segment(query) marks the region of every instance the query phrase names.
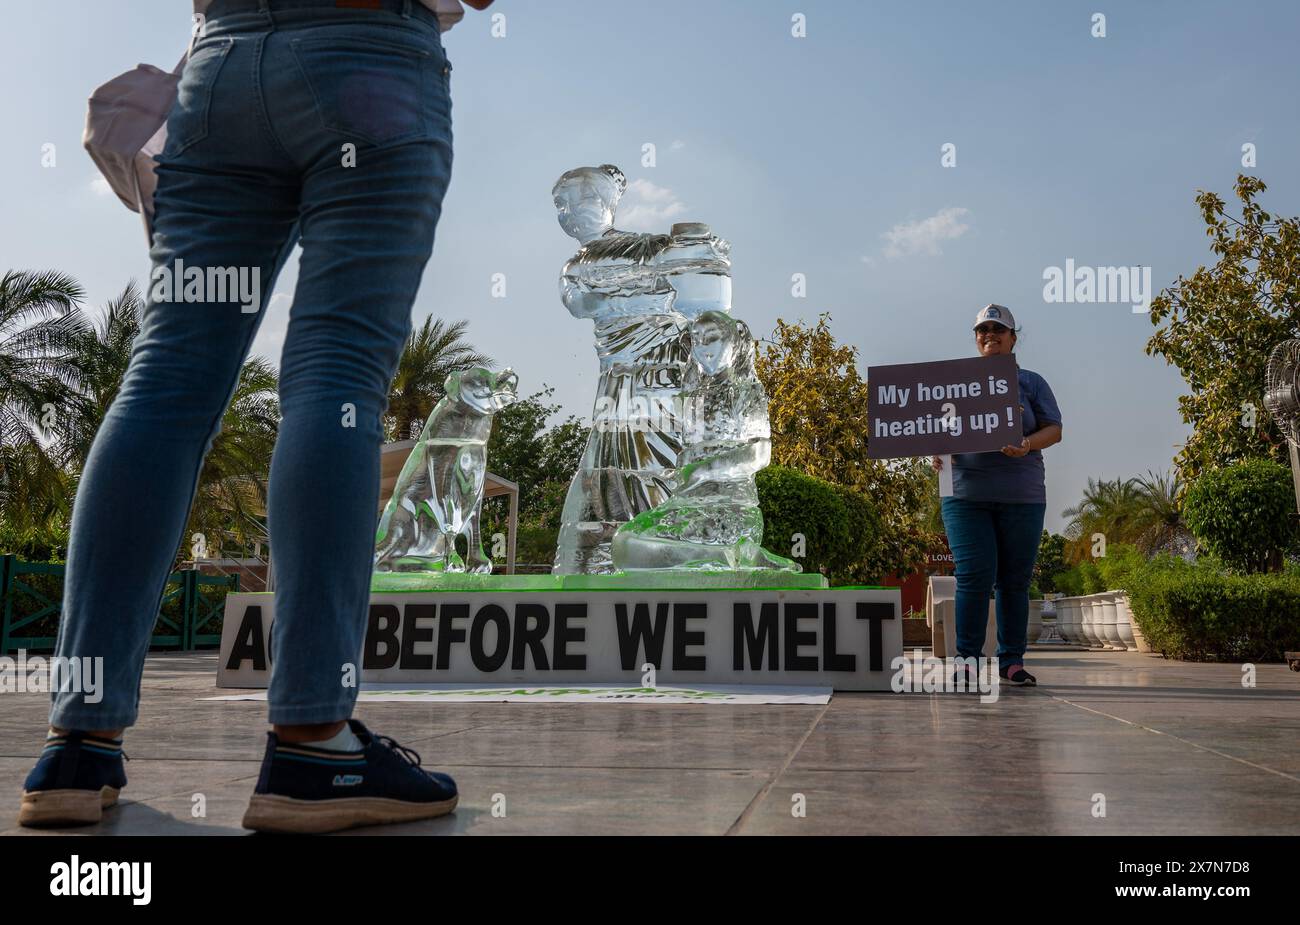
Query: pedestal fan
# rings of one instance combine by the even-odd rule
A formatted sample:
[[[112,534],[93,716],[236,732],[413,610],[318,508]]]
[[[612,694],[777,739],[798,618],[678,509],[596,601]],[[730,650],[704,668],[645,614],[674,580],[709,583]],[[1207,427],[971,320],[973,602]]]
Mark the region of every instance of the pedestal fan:
[[[1267,366],[1264,404],[1289,444],[1291,467],[1297,490],[1297,507],[1300,511],[1300,423],[1300,340],[1289,340],[1281,343],[1272,351]]]
[[[1265,405],[1289,445],[1290,463],[1297,496],[1297,507],[1300,511],[1300,339],[1281,342],[1272,352],[1267,363],[1266,378]],[[1288,652],[1284,655],[1292,671],[1300,671],[1300,652]]]

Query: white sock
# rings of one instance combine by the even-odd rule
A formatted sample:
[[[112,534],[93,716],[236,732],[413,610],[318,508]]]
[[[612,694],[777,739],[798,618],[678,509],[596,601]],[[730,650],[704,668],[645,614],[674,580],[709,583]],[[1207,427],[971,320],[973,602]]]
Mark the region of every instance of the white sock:
[[[364,746],[353,732],[349,724],[345,724],[337,734],[327,740],[302,743],[317,748],[345,752],[362,751]]]

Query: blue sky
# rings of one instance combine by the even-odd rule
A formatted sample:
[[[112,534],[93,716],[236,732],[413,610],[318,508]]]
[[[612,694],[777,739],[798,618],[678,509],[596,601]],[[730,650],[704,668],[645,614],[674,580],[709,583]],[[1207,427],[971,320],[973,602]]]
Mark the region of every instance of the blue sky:
[[[1166,468],[1187,430],[1176,413],[1182,378],[1142,349],[1152,326],[1125,304],[1047,304],[1042,273],[1049,266],[1149,266],[1156,290],[1212,260],[1192,198],[1199,187],[1230,197],[1245,143],[1255,144],[1267,210],[1300,213],[1300,75],[1295,62],[1300,4],[1279,2],[1110,2],[871,3],[846,0],[500,0],[486,13],[471,11],[444,39],[453,70],[456,162],[436,245],[413,315],[469,319],[472,342],[519,373],[523,391],[552,384],[566,409],[589,417],[597,370],[590,324],[570,318],[557,297],[558,269],[575,248],[555,222],[548,190],[561,171],[583,164],[618,163],[632,181],[619,226],[659,231],[675,220],[705,221],[733,243],[734,312],[757,333],[770,332],[777,317],[811,320],[828,311],[837,337],[860,348],[860,367],[972,356],[971,322],[980,306],[993,300],[1011,307],[1025,330],[1018,349],[1021,364],[1047,377],[1065,417],[1064,443],[1047,451],[1050,528],[1091,477],[1129,476]],[[58,269],[81,279],[95,308],[149,271],[140,221],[97,184],[95,168],[80,146],[86,99],[95,86],[139,62],[173,66],[189,36],[186,0],[0,0],[4,205],[0,250],[4,268]],[[277,359],[295,278],[290,265],[254,349]],[[57,167],[41,167],[42,144],[56,145]],[[807,277],[807,298],[790,295],[794,273]],[[505,14],[505,37],[490,35],[492,13]],[[492,277],[505,273],[506,298],[492,298]],[[956,145],[956,167],[941,166],[943,144]],[[806,38],[790,35],[795,13],[806,16]],[[1106,15],[1106,37],[1092,36],[1094,12]],[[656,166],[641,166],[646,143],[656,145]]]

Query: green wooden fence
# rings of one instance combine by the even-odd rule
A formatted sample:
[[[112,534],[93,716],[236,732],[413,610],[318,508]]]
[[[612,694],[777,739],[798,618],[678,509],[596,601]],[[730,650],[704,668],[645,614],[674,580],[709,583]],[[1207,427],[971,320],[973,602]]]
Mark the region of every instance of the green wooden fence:
[[[0,630],[0,655],[23,649],[31,652],[54,651],[61,606],[65,566],[60,563],[27,563],[13,555],[0,556],[0,609],[3,620]],[[154,626],[151,648],[187,650],[219,643],[226,594],[239,589],[239,575],[211,576],[188,570],[169,574]]]

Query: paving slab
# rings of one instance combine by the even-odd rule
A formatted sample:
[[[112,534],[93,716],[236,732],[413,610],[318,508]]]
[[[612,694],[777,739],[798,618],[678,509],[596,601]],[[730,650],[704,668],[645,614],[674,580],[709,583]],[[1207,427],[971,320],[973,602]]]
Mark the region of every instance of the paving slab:
[[[995,703],[960,694],[837,693],[826,705],[367,703],[357,713],[370,727],[418,750],[427,766],[451,771],[463,791],[456,814],[428,822],[353,831],[361,835],[526,834],[1300,834],[1300,675],[1279,664],[1254,666],[1254,686],[1242,687],[1242,665],[1181,663],[1154,656],[1051,646],[1032,647],[1026,662],[1042,683],[1035,689],[1002,689]],[[216,657],[204,652],[151,655],[146,664],[139,724],[126,735],[128,785],[121,805],[84,834],[237,835],[265,743],[265,703],[214,702]],[[13,825],[21,783],[41,748],[49,696],[36,691],[0,697],[0,801],[0,834],[32,834]]]

